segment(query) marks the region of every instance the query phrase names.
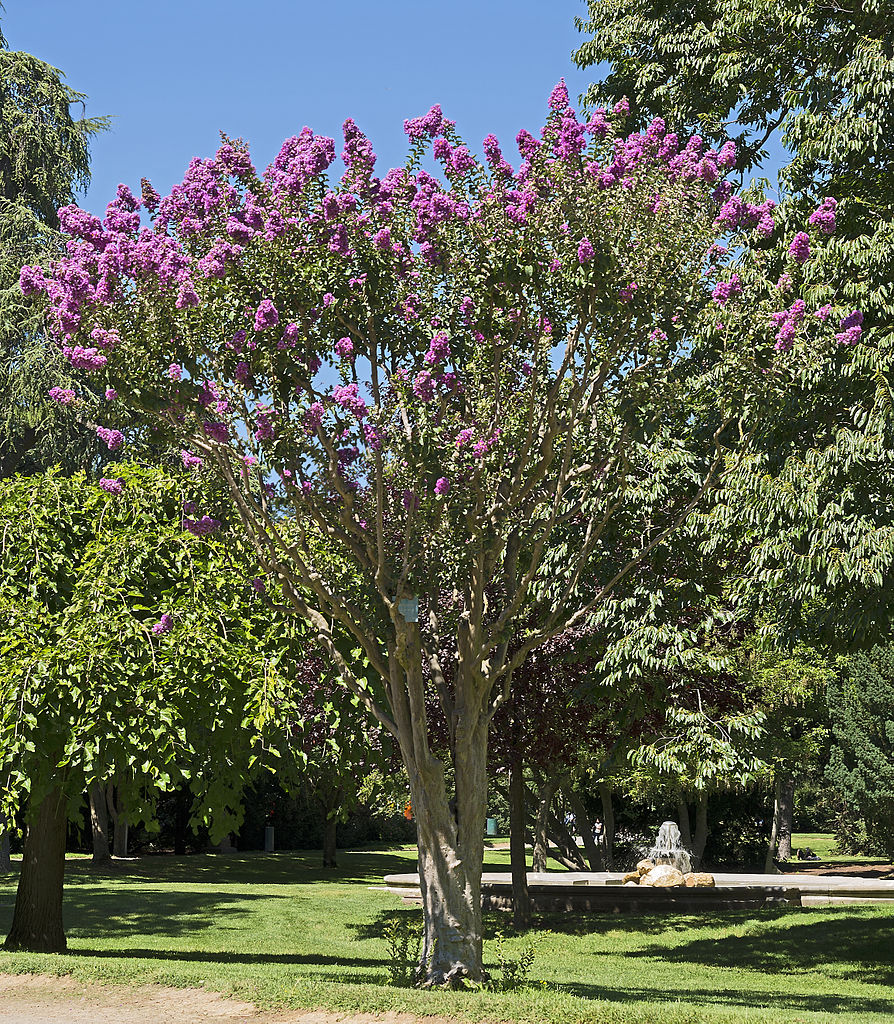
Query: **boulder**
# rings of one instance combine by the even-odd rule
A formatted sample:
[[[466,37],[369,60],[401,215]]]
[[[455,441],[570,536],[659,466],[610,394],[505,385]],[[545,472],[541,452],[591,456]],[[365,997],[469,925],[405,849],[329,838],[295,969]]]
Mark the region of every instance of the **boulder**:
[[[689,872],[684,877],[686,887],[715,887],[716,883],[713,875],[706,872]]]
[[[643,859],[638,862],[635,870],[640,875],[644,875],[656,865],[651,859]]]
[[[622,884],[632,883],[635,884],[639,884],[639,880],[640,876],[637,870],[626,874],[622,878]]]
[[[670,865],[658,865],[650,870],[640,878],[640,884],[656,887],[676,887],[684,885],[684,878],[683,873]]]

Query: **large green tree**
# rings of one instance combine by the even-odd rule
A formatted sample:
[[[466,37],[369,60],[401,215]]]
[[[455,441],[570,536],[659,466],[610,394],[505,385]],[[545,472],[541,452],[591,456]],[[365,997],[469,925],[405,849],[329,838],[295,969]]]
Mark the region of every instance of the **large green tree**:
[[[90,434],[62,414],[57,404],[47,398],[50,387],[66,382],[65,364],[45,334],[42,323],[20,293],[19,272],[22,265],[46,257],[63,246],[56,212],[90,184],[89,145],[91,138],[106,127],[107,120],[84,115],[85,96],[67,86],[61,71],[27,53],[11,51],[0,33],[0,395],[0,477],[58,462],[73,468],[82,465],[98,452]]]
[[[782,143],[789,155],[780,176],[785,194],[784,216],[795,216],[809,209],[810,201],[829,196],[838,201],[838,237],[827,252],[828,270],[836,269],[839,287],[888,338],[894,330],[894,148],[894,4],[889,0],[850,0],[830,5],[822,0],[699,0],[675,5],[659,0],[589,0],[589,17],[576,19],[579,30],[587,36],[573,57],[581,68],[607,64],[607,73],[587,90],[587,100],[595,104],[629,97],[631,115],[640,126],[655,116],[665,117],[670,127],[696,131],[714,143],[733,136],[738,144],[738,168],[743,173],[763,165],[771,139]]]

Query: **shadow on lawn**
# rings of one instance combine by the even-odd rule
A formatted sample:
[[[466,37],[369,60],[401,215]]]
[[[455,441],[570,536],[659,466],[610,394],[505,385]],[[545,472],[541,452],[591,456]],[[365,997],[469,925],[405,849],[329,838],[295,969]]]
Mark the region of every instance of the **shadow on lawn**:
[[[270,854],[259,852],[236,854],[159,855],[95,865],[89,860],[69,860],[66,865],[66,885],[92,884],[99,880],[156,881],[165,883],[294,885],[327,882],[341,883],[352,882],[381,883],[383,875],[416,870],[415,852],[396,850],[390,851],[338,851],[339,867],[325,870],[320,864],[321,854],[317,851],[292,851]]]
[[[313,965],[335,967],[384,969],[386,962],[385,958],[378,959],[358,957],[332,956],[323,954],[253,953],[225,951],[210,951],[149,949],[143,948],[93,949],[80,947],[68,950],[65,955],[82,958],[179,961],[193,963],[248,964]]]
[[[679,1000],[685,1004],[737,1007],[751,1007],[777,1010],[822,1012],[832,1015],[847,1014],[849,1020],[859,1020],[866,1014],[891,1015],[894,1011],[894,1000],[856,996],[845,996],[834,993],[812,994],[806,992],[778,991],[713,987],[708,989],[682,985],[676,989],[660,989],[626,986],[620,983],[612,988],[580,983],[559,984],[560,990],[582,998],[627,1003],[634,1001]]]
[[[667,962],[696,964],[748,970],[770,974],[809,974],[821,971],[835,977],[849,978],[872,984],[894,986],[894,921],[891,917],[831,908],[818,920],[799,922],[796,911],[781,929],[757,920],[747,935],[727,935],[719,941],[715,938],[696,939],[670,948],[657,943],[627,954],[632,958],[659,958]]]

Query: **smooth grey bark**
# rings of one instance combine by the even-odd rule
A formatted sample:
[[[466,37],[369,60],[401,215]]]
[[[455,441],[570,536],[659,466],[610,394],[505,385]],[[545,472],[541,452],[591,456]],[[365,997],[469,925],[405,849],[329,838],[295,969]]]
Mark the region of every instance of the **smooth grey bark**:
[[[601,800],[603,817],[603,841],[605,870],[614,872],[614,848],[615,822],[612,797],[612,785],[606,781],[601,781],[598,786]]]
[[[10,840],[10,833],[6,826],[6,819],[4,815],[0,814],[0,873],[7,873],[11,871]]]
[[[527,881],[527,870],[525,840],[526,813],[525,808],[525,787],[521,759],[517,758],[513,762],[510,772],[509,792],[510,832],[510,852],[512,887],[512,901],[513,923],[518,930],[530,927],[531,909]]]
[[[706,791],[700,791],[697,798],[696,807],[696,818],[695,831],[693,836],[692,855],[693,867],[697,868],[701,866],[709,830],[707,817],[708,797]]]
[[[794,778],[784,774],[779,783],[778,798],[779,814],[778,837],[778,857],[780,861],[790,860],[792,855],[792,832],[794,809],[794,798],[795,782]]]
[[[604,861],[603,852],[593,834],[593,826],[581,797],[573,790],[568,790],[567,797],[573,814],[574,814],[578,832],[583,841],[590,871],[597,872],[604,870],[603,865]]]
[[[88,797],[92,830],[92,843],[93,847],[92,860],[96,862],[104,862],[110,860],[109,837],[109,818],[104,787],[99,782],[94,782],[88,789]]]
[[[12,925],[5,943],[5,949],[52,953],[64,952],[67,945],[63,926],[62,909],[67,829],[67,806],[61,788],[55,788],[45,796],[37,809],[33,809],[26,826],[22,866],[18,883]]]
[[[564,781],[562,777],[554,776],[547,779],[538,791],[537,810],[535,821],[532,866],[533,872],[545,872],[548,854],[548,832],[551,807],[553,799]]]
[[[677,798],[678,824],[681,835],[681,843],[687,850],[692,851],[692,835],[688,805],[683,795],[678,793]]]

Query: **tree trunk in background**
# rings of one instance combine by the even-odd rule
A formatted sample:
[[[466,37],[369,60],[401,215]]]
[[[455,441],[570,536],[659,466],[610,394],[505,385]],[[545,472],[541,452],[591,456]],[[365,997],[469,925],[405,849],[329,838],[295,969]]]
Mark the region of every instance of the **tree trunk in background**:
[[[554,809],[550,817],[550,823],[547,834],[556,848],[551,855],[570,871],[587,871],[587,865],[575,840],[573,833],[565,822],[565,816]]]
[[[764,867],[767,874],[773,874],[778,872],[775,864],[776,848],[779,830],[779,812],[780,802],[779,798],[780,782],[779,775],[774,778],[774,803],[770,836],[768,842],[767,850]]]
[[[510,772],[509,789],[510,833],[510,854],[511,866],[513,923],[518,930],[530,927],[531,911],[527,882],[527,869],[525,843],[525,787],[522,769],[521,759],[517,758],[513,762]]]
[[[128,825],[124,817],[124,810],[121,803],[120,792],[110,783],[107,789],[107,801],[110,814],[114,823],[113,848],[114,857],[126,858],[128,854]]]
[[[10,842],[10,833],[6,826],[6,818],[0,813],[0,873],[7,873],[11,871]]]
[[[103,786],[95,782],[88,788],[88,796],[92,829],[92,838],[93,848],[92,861],[97,862],[104,862],[110,860],[109,837],[109,819],[105,793]]]
[[[700,791],[697,798],[696,809],[696,822],[692,850],[693,869],[699,869],[702,862],[708,834],[708,821],[707,817],[708,797],[706,792]]]
[[[182,856],[186,854],[189,819],[190,815],[190,798],[189,787],[183,783],[177,790],[175,800],[174,833],[174,855]]]
[[[777,839],[778,843],[778,857],[780,861],[790,860],[792,855],[792,831],[794,808],[794,799],[795,781],[793,777],[783,776],[779,782],[778,795],[778,801],[779,815]]]
[[[532,871],[537,872],[544,872],[546,868],[548,852],[548,828],[551,805],[557,791],[564,780],[557,777],[548,779],[538,791],[538,805],[535,823],[534,840],[532,860]]]
[[[19,879],[12,925],[5,944],[5,949],[52,953],[65,952],[66,940],[63,926],[62,909],[67,829],[67,807],[61,789],[57,788],[49,792],[27,824],[22,865]]]
[[[686,801],[682,795],[678,795],[677,800],[678,822],[681,835],[681,843],[687,850],[692,851],[692,836],[688,805]]]
[[[614,872],[614,841],[615,825],[612,798],[612,787],[610,783],[604,781],[599,783],[599,789],[602,806],[603,820],[603,841],[605,870]]]
[[[322,864],[324,868],[333,868],[337,867],[337,817],[333,814],[327,816],[324,821],[324,826],[322,856]]]
[[[578,832],[582,839],[590,871],[597,872],[604,870],[603,865],[604,861],[602,849],[595,839],[593,832],[593,827],[582,799],[575,791],[571,790],[567,793],[568,800],[575,818]]]

